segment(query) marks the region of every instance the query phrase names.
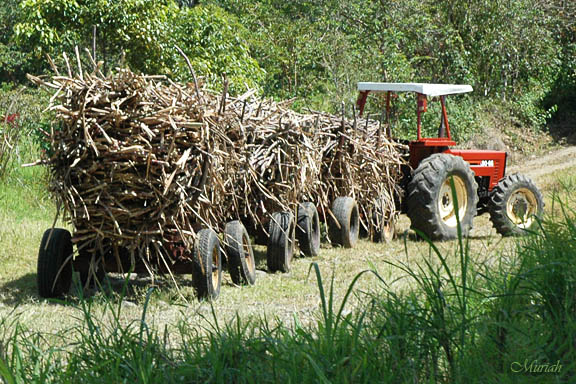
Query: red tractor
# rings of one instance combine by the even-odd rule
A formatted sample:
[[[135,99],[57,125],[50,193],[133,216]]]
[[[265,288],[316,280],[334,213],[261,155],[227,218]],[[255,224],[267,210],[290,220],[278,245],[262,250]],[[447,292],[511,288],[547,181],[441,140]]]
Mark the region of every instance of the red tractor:
[[[386,99],[386,117],[389,118],[392,92],[415,92],[417,101],[417,140],[408,142],[409,152],[409,169],[406,173],[405,192],[403,206],[411,221],[412,228],[420,231],[433,240],[454,239],[457,235],[458,216],[463,234],[467,235],[472,227],[474,216],[488,211],[492,222],[498,233],[505,235],[521,235],[534,228],[543,211],[543,196],[533,182],[524,175],[516,174],[505,176],[507,153],[502,151],[482,150],[467,150],[455,149],[456,142],[452,140],[445,99],[447,95],[471,92],[473,87],[466,85],[408,83],[380,83],[360,82],[358,86],[359,94],[357,105],[362,115],[369,92],[384,92]],[[437,137],[423,138],[421,132],[422,114],[427,111],[428,98],[438,98],[441,106],[440,124]],[[451,181],[453,179],[454,195]]]

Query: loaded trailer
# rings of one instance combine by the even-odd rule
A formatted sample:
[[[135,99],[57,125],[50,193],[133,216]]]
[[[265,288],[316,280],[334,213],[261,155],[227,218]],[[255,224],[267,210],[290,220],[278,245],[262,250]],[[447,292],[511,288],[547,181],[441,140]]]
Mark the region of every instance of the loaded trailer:
[[[219,295],[224,264],[235,284],[255,284],[256,266],[251,236],[257,238],[264,226],[268,271],[288,272],[298,242],[301,253],[307,256],[318,255],[320,247],[320,221],[327,221],[331,242],[350,248],[356,243],[363,215],[354,196],[372,196],[379,180],[390,176],[380,171],[386,164],[379,161],[372,143],[347,132],[357,124],[326,114],[297,114],[281,104],[253,98],[251,91],[237,98],[201,91],[194,86],[177,84],[161,76],[137,75],[126,69],[107,77],[96,70],[91,74],[79,70],[77,75],[55,76],[48,80],[30,76],[31,80],[55,91],[51,107],[57,114],[56,125],[47,133],[49,149],[43,162],[50,167],[50,188],[65,219],[74,229],[53,228],[46,230],[42,238],[38,255],[38,290],[41,297],[56,297],[67,293],[75,271],[83,288],[99,281],[108,272],[128,273],[192,274],[198,297],[215,298]],[[355,161],[350,154],[370,153],[372,158],[359,158],[356,173],[342,169],[334,171],[332,155],[323,156],[335,147],[339,149],[332,154],[347,166]],[[361,177],[368,186],[358,191],[333,186],[332,182],[354,184]],[[368,175],[361,167],[367,165],[377,170]],[[395,149],[392,145],[387,150],[391,159],[395,159]],[[261,209],[267,200],[276,200],[268,209]]]

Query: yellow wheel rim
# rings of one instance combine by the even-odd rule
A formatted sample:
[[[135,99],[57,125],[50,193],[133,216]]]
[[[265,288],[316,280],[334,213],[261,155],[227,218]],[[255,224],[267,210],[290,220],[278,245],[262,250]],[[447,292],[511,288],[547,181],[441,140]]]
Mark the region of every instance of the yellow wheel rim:
[[[220,280],[219,267],[219,250],[217,246],[213,248],[212,257],[212,285],[215,292],[217,290],[220,283],[219,278]]]
[[[534,217],[537,213],[538,203],[535,194],[530,190],[526,188],[520,188],[512,193],[507,201],[506,208],[508,218],[518,227],[523,229],[530,228],[534,221]]]
[[[438,209],[442,222],[449,227],[457,227],[456,205],[458,205],[458,216],[460,220],[462,220],[467,210],[468,196],[465,181],[460,176],[452,175],[447,177],[443,184],[442,184],[438,198]],[[457,204],[454,202],[451,185],[451,179],[453,179],[457,200]]]
[[[250,273],[252,274],[254,272],[255,268],[255,262],[249,242],[249,238],[245,235],[243,235],[242,238],[242,245],[243,251],[245,256],[246,264]]]
[[[389,243],[393,240],[395,229],[395,224],[393,220],[392,222],[393,219],[385,222],[382,226],[382,232],[381,236],[383,240],[385,243]]]

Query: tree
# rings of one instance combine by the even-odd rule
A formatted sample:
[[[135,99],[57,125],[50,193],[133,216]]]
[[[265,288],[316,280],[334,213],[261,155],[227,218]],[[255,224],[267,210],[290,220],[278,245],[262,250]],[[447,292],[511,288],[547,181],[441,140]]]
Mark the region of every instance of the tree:
[[[27,52],[20,50],[15,42],[14,27],[17,23],[20,16],[19,0],[5,0],[0,6],[0,20],[2,20],[2,24],[0,24],[0,82],[15,82],[23,79],[26,72],[29,68],[31,60],[31,55]]]
[[[103,60],[111,69],[123,60],[133,69],[149,73],[165,73],[181,79],[188,77],[188,69],[175,48],[177,44],[188,54],[197,72],[209,78],[213,85],[217,85],[223,73],[227,73],[232,88],[258,87],[264,73],[252,58],[245,42],[248,32],[235,18],[216,6],[203,6],[187,7],[188,2],[181,7],[171,0],[22,0],[23,19],[16,25],[16,32],[22,49],[33,53],[41,64],[45,53],[58,58],[62,52],[73,52],[75,46],[91,47],[96,27],[97,59]],[[42,68],[38,66],[35,71],[40,72]]]
[[[170,68],[168,72],[181,79],[189,78],[188,69],[183,58],[178,55],[173,48],[176,44],[184,51],[189,58],[195,70],[208,79],[212,87],[221,84],[222,77],[225,72],[232,91],[239,92],[248,88],[259,88],[264,76],[264,72],[252,57],[246,40],[249,33],[237,19],[220,8],[212,5],[200,5],[195,7],[182,9],[174,15],[172,21],[173,27],[170,37],[172,57],[168,62]]]
[[[57,56],[64,52],[71,52],[76,45],[83,47],[92,47],[94,26],[97,32],[97,46],[99,56],[107,62],[117,62],[124,53],[130,66],[138,70],[156,72],[163,70],[166,39],[167,31],[171,28],[170,15],[178,10],[175,4],[168,0],[22,0],[23,20],[14,27],[21,46],[34,54],[39,60],[46,53]]]

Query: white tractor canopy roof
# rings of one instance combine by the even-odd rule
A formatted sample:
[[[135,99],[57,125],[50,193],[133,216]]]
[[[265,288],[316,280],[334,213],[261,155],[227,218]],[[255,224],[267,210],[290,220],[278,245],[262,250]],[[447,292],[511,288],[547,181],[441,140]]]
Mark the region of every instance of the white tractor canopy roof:
[[[419,83],[389,83],[367,82],[358,82],[358,91],[365,91],[384,92],[388,91],[395,92],[415,92],[433,97],[447,95],[472,92],[473,88],[469,85],[441,84]]]

